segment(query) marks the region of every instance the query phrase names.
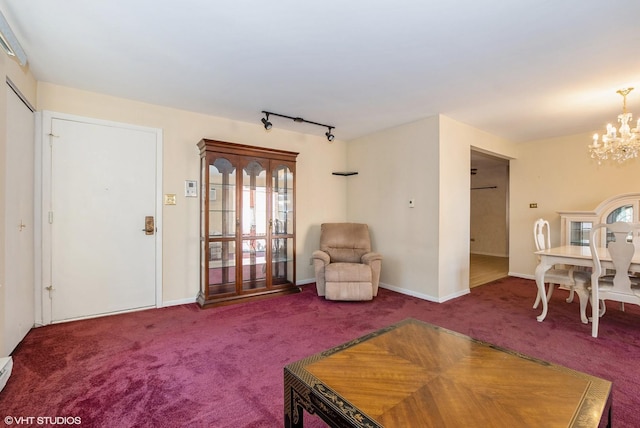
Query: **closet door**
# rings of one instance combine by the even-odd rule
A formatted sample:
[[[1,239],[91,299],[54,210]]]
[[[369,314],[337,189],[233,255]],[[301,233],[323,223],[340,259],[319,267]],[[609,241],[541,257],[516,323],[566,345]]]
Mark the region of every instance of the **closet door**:
[[[7,136],[5,182],[5,205],[6,209],[5,218],[5,273],[4,348],[1,355],[9,355],[35,323],[34,274],[34,172],[35,120],[33,112],[8,85],[6,89],[7,105],[6,132]]]

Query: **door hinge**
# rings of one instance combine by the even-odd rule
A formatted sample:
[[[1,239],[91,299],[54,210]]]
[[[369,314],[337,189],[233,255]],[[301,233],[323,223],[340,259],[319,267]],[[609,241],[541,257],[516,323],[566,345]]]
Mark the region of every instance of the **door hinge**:
[[[51,131],[48,135],[50,137],[49,144],[51,148],[53,144],[53,138],[59,138],[59,136],[58,135],[54,135]]]

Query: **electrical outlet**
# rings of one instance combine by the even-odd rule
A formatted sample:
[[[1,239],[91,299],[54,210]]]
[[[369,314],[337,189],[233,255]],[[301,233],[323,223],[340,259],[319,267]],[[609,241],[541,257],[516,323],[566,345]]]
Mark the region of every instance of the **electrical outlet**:
[[[537,208],[537,203],[530,203],[529,206],[531,208]]]

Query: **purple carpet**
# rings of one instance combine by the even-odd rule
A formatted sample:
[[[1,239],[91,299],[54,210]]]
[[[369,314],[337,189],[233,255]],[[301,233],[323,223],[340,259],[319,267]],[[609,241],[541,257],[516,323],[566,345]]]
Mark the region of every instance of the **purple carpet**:
[[[432,323],[519,352],[613,381],[613,427],[640,427],[640,308],[629,304],[623,313],[612,303],[601,321],[598,340],[591,337],[591,327],[580,322],[577,302],[565,304],[566,292],[558,291],[554,294],[546,321],[538,323],[534,317],[540,312],[532,309],[536,291],[534,281],[510,278],[472,289],[470,294],[442,304],[433,303],[381,289],[378,297],[370,302],[330,302],[318,297],[313,284],[304,287],[301,293],[253,302],[203,310],[192,304],[48,326],[32,330],[14,353],[14,371],[5,389],[0,393],[0,419],[27,417],[74,418],[86,427],[283,427],[283,366],[292,362],[409,317]],[[305,414],[306,427],[326,426],[316,417]]]

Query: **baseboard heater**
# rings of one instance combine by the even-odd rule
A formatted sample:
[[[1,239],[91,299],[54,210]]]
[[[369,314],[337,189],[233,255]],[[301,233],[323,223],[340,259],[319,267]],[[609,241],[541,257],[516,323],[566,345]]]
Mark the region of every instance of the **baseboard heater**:
[[[11,374],[13,364],[12,357],[2,357],[0,360],[0,391],[2,391],[8,380]]]

